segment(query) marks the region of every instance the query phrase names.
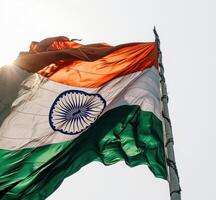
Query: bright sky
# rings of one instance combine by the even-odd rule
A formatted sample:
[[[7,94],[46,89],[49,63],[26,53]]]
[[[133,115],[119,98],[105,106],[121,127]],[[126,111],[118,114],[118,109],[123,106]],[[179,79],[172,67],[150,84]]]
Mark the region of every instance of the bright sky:
[[[169,104],[175,140],[175,148],[177,163],[181,180],[182,191],[182,200],[210,200],[215,199],[216,162],[215,157],[215,148],[216,134],[214,125],[216,108],[215,80],[216,66],[214,61],[216,44],[215,39],[216,31],[215,22],[216,16],[215,12],[216,4],[214,0],[126,0],[30,0],[1,0],[0,5],[1,9],[0,16],[1,21],[0,50],[0,65],[12,62],[21,50],[27,50],[32,39],[38,41],[47,37],[63,35],[73,38],[81,38],[83,43],[104,42],[115,44],[137,41],[154,41],[154,36],[152,30],[155,24],[161,39],[161,45],[170,100]],[[121,163],[108,167],[98,163],[92,163],[82,169],[74,175],[66,179],[57,191],[48,198],[48,200],[70,199],[83,200],[111,200],[129,200],[133,199],[168,200],[169,196],[168,185],[165,181],[155,178],[144,165],[132,169]]]

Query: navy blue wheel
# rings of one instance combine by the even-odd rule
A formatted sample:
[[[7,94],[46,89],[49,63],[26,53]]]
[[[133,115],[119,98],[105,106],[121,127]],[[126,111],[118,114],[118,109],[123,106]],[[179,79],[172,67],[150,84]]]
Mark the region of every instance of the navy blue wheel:
[[[101,95],[97,94],[90,94],[83,91],[75,90],[69,90],[60,94],[55,100],[50,110],[49,117],[50,126],[51,126],[53,130],[58,131],[65,134],[77,134],[85,130],[92,124],[93,124],[103,111],[106,105],[106,101],[103,99]]]

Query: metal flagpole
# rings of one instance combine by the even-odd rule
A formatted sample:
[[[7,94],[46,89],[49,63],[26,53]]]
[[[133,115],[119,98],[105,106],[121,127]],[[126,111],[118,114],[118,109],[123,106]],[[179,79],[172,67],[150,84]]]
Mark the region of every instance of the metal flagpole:
[[[166,154],[166,160],[168,168],[169,177],[168,182],[169,180],[170,198],[172,200],[181,200],[181,190],[179,182],[179,178],[175,160],[174,149],[173,147],[174,143],[170,118],[169,119],[168,100],[168,96],[166,84],[164,74],[164,68],[162,62],[162,53],[160,49],[160,40],[156,30],[155,27],[154,27],[155,41],[157,43],[158,51],[158,55],[159,73],[161,80],[160,79],[161,85],[161,91],[162,95],[161,99],[163,107],[162,110],[162,114],[164,119],[166,143],[165,142]]]

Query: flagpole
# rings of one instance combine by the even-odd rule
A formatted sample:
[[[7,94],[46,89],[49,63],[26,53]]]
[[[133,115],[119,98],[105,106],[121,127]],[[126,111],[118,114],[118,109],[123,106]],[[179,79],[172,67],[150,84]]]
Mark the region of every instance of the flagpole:
[[[165,135],[166,141],[165,139],[166,156],[166,160],[168,168],[169,178],[168,178],[170,193],[170,199],[173,200],[181,200],[181,188],[180,188],[178,172],[176,165],[174,151],[173,145],[174,145],[171,123],[169,116],[168,103],[168,96],[166,84],[164,74],[164,68],[162,62],[162,53],[160,49],[160,40],[156,30],[155,27],[154,27],[155,41],[157,43],[158,51],[158,55],[159,73],[161,80],[160,79],[161,86],[161,90],[162,96],[161,94],[162,108],[162,113],[164,120],[165,131]]]

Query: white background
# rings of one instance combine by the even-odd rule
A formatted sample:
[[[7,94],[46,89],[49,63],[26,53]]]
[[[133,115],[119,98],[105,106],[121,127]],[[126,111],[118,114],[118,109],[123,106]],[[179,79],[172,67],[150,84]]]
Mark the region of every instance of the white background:
[[[73,38],[80,38],[85,43],[106,42],[114,45],[122,43],[137,41],[154,41],[154,36],[152,30],[155,24],[161,39],[161,45],[170,100],[169,104],[175,140],[175,151],[181,182],[183,200],[215,200],[216,161],[215,157],[216,135],[215,127],[216,121],[215,115],[216,107],[215,81],[216,67],[215,60],[216,44],[215,40],[216,32],[215,22],[216,18],[215,10],[216,5],[215,0],[105,0],[8,0],[0,0],[0,65],[6,64],[15,59],[19,51],[28,49],[29,44],[33,40],[39,41],[47,37],[63,35]],[[133,199],[148,200],[169,200],[168,182],[154,178],[145,166],[139,166],[135,168],[129,168],[123,162],[109,167],[106,167],[99,163],[91,163],[72,176],[66,179],[57,191],[50,196],[47,200],[94,200],[129,200]]]

